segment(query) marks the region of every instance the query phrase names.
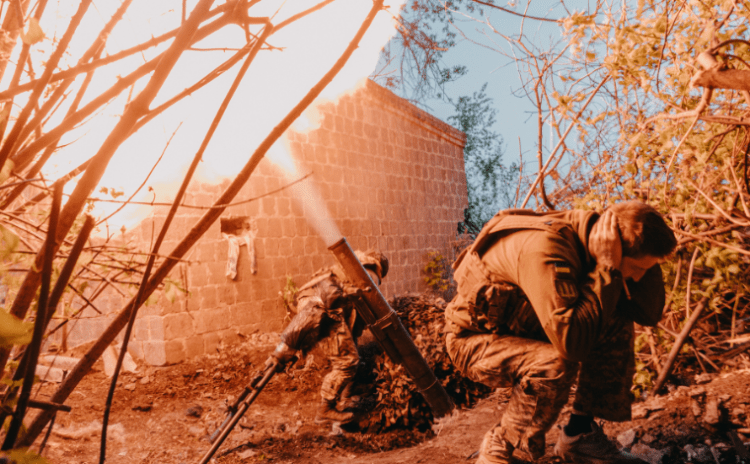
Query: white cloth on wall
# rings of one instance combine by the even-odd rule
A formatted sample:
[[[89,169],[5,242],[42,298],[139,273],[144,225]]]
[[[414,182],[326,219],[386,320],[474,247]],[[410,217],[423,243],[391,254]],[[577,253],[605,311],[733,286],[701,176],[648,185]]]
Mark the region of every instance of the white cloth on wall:
[[[221,233],[223,237],[228,240],[228,255],[225,272],[226,276],[235,281],[237,274],[237,269],[240,251],[240,247],[244,244],[247,248],[250,261],[250,270],[251,274],[257,274],[257,263],[253,237],[251,232],[249,231],[241,236],[237,236],[232,234]]]
[[[247,246],[250,263],[250,271],[253,275],[257,273],[257,262],[255,249],[254,244],[254,233],[250,232],[243,235],[246,246]]]

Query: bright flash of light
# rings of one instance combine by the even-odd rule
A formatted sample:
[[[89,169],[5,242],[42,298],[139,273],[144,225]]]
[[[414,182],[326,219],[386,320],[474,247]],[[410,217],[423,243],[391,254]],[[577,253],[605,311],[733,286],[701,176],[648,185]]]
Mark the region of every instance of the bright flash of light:
[[[338,0],[275,33],[268,40],[269,49],[264,49],[256,57],[206,151],[196,176],[201,182],[217,182],[238,172],[261,141],[324,75],[343,52],[372,7],[372,0]],[[181,181],[236,73],[237,66],[170,108],[131,136],[115,154],[94,196],[105,197],[113,191],[122,193],[118,199],[129,197],[143,181],[169,140],[174,135],[165,156],[134,201],[172,202]],[[125,105],[142,90],[150,75],[135,83],[131,91],[119,96],[78,128],[64,136],[56,153],[43,172],[48,179],[57,179],[95,154],[119,118]],[[151,107],[156,107],[207,74],[245,44],[245,34],[241,27],[228,26],[184,52]],[[112,32],[102,56],[114,54],[179,26],[182,13],[177,3],[135,0],[124,19]],[[375,69],[380,51],[395,31],[391,17],[398,13],[401,2],[392,2],[388,12],[380,12],[346,65],[320,97],[333,101],[356,88],[356,84]],[[95,72],[83,105],[114,84],[117,80],[167,48],[168,41],[154,49],[146,50],[119,63],[102,67]],[[100,2],[87,13],[68,52],[69,61],[61,66],[72,66],[113,14],[118,2]],[[316,4],[320,0],[263,0],[248,10],[250,17],[268,17],[276,24]],[[60,37],[76,7],[72,2],[58,2],[53,11],[43,17],[41,24],[47,38],[35,47],[45,53],[55,47],[51,37]],[[110,230],[133,227],[151,212],[149,207],[130,205],[108,221]],[[314,129],[319,122],[313,107],[294,126],[297,131]],[[103,218],[120,205],[110,203],[97,203],[92,215]],[[302,198],[313,199],[323,205],[311,186],[294,189]],[[61,122],[61,116],[53,116],[43,128],[49,130]],[[299,177],[292,165],[283,168]],[[64,104],[57,114],[63,115],[66,108]],[[188,0],[189,9],[198,0]],[[75,187],[70,181],[66,192]]]
[[[328,248],[342,237],[341,233],[326,206],[319,192],[311,178],[307,178],[297,182],[299,176],[299,172],[289,150],[277,142],[267,153],[266,158],[278,167],[283,173],[286,183],[290,184],[289,191],[295,200],[302,208],[307,221],[325,242]]]

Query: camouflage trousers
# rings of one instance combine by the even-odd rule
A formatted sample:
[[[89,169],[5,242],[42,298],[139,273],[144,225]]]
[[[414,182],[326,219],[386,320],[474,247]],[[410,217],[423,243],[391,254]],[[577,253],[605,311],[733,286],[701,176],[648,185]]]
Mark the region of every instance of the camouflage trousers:
[[[455,366],[469,379],[495,388],[508,386],[512,389],[508,406],[499,423],[495,426],[493,434],[503,438],[513,446],[526,452],[536,460],[545,454],[545,435],[555,422],[566,403],[577,374],[579,380],[573,407],[577,412],[612,421],[629,420],[632,397],[630,390],[634,368],[633,339],[633,322],[618,320],[596,346],[587,360],[581,363],[571,362],[560,357],[558,351],[548,342],[525,338],[513,335],[483,334],[472,333],[464,336],[449,333],[446,338],[448,352]]]
[[[327,336],[318,342],[318,346],[325,352],[332,366],[331,371],[324,377],[321,388],[321,396],[324,401],[337,401],[341,393],[347,385],[351,383],[355,376],[359,362],[359,357],[355,340],[348,325],[342,321],[335,321]]]

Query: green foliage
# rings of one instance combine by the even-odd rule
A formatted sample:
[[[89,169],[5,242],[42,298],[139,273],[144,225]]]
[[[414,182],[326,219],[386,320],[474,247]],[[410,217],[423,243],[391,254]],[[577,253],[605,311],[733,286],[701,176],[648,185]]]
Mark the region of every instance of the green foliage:
[[[425,284],[433,291],[439,294],[447,292],[451,287],[455,285],[452,280],[451,275],[450,262],[439,251],[429,251],[427,257],[427,262],[423,270]]]
[[[4,226],[0,225],[0,260],[6,261],[15,252],[17,248],[19,243],[19,239],[17,235]]]
[[[176,301],[178,294],[181,293],[187,296],[189,292],[177,281],[169,279],[164,279],[164,287],[163,291],[165,296],[171,304]]]
[[[481,89],[470,96],[462,96],[454,103],[455,114],[449,117],[448,121],[467,135],[464,151],[464,159],[467,181],[468,200],[469,206],[465,214],[464,229],[472,230],[472,225],[479,228],[499,210],[511,207],[515,202],[515,183],[520,169],[515,163],[507,167],[502,163],[503,153],[503,140],[500,134],[492,130],[497,112],[493,105],[493,100],[485,94],[487,83]]]
[[[285,321],[290,320],[295,313],[296,315],[296,300],[298,289],[291,276],[286,274],[286,281],[283,289],[279,292],[279,296],[286,311]]]
[[[113,199],[116,199],[121,196],[124,195],[124,191],[119,191],[113,188],[101,187],[100,189],[100,193],[102,193],[106,195],[110,195]]]
[[[30,343],[33,333],[33,324],[22,321],[0,308],[0,347],[8,347],[14,345],[24,345]]]
[[[4,452],[0,453],[0,457],[7,457],[10,461],[10,463],[17,464],[49,464],[49,461],[35,453],[27,449],[16,449],[9,452]]]
[[[750,97],[744,91],[714,88],[709,98],[705,88],[690,84],[701,70],[698,55],[709,51],[722,69],[750,71],[750,43],[747,39],[750,9],[733,0],[708,2],[639,0],[635,2],[592,3],[585,11],[570,11],[563,2],[552,2],[547,11],[566,11],[567,18],[558,16],[562,40],[544,43],[531,33],[534,18],[526,18],[523,31],[494,30],[489,23],[499,24],[505,12],[488,18],[474,14],[475,25],[490,39],[480,45],[499,52],[498,66],[513,64],[523,80],[517,95],[526,95],[538,113],[539,134],[535,144],[540,169],[547,156],[543,130],[549,127],[559,140],[565,127],[575,127],[562,148],[559,162],[550,164],[530,206],[541,209],[579,208],[601,210],[616,202],[632,199],[645,201],[664,214],[680,242],[674,258],[663,265],[666,287],[671,296],[663,322],[676,331],[699,300],[707,296],[709,320],[700,321],[706,331],[729,333],[727,325],[747,317],[750,301],[750,190],[748,179],[750,156],[750,127],[746,126]],[[488,216],[515,203],[512,185],[518,185],[513,167],[501,169],[502,139],[490,130],[495,108],[483,90],[455,101],[456,111],[450,122],[468,134],[465,155],[470,205],[458,232],[477,232]],[[459,30],[463,25],[438,9],[429,9],[430,0],[414,0],[411,11],[436,25],[439,18]],[[653,363],[640,362],[636,382],[641,390],[649,388]],[[657,339],[657,349],[668,353],[673,339],[668,335]],[[641,360],[651,356],[641,344],[637,350]],[[584,112],[580,109],[596,89],[598,93]],[[449,2],[450,15],[464,2]],[[520,188],[529,185],[528,179],[521,179]],[[690,263],[694,250],[698,259]],[[702,346],[716,345],[710,340]]]

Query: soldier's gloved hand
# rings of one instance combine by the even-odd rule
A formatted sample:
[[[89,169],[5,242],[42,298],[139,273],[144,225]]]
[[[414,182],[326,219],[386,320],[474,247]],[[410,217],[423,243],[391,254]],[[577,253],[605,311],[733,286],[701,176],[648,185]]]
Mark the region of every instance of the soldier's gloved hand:
[[[290,347],[286,343],[282,342],[277,345],[275,350],[271,355],[278,360],[281,364],[285,364],[292,360],[292,359],[296,358],[296,352],[298,351]]]

